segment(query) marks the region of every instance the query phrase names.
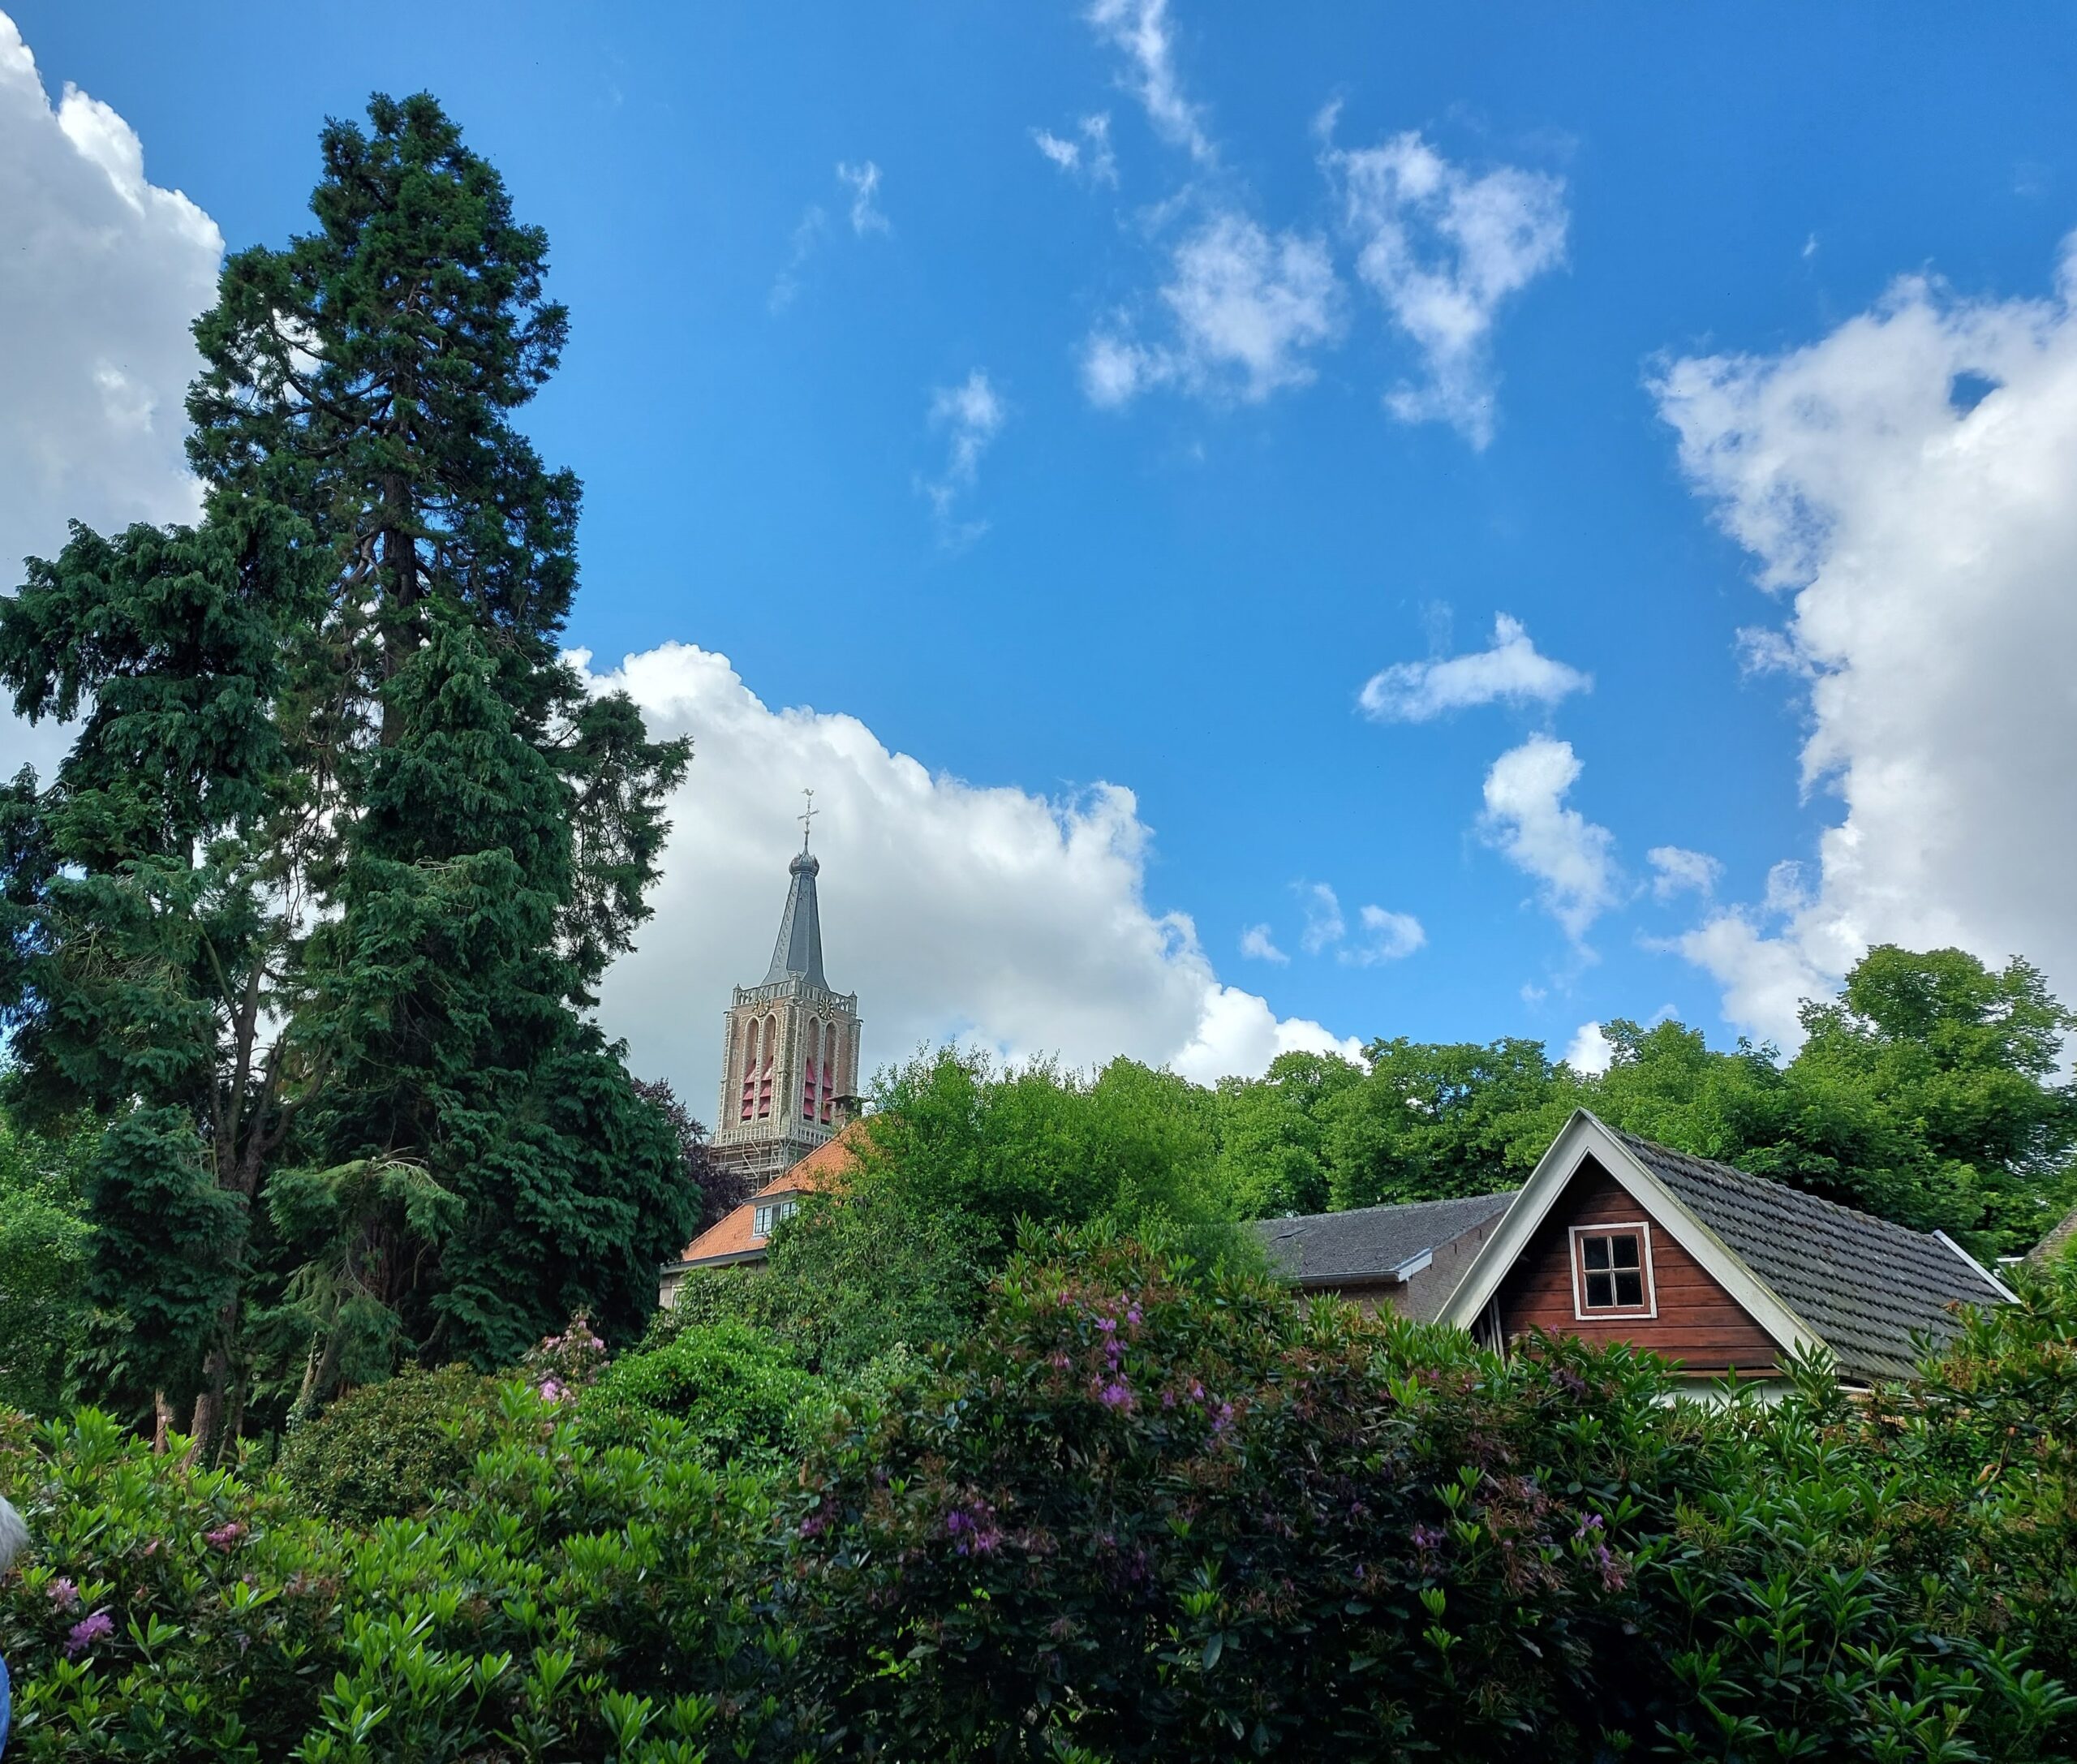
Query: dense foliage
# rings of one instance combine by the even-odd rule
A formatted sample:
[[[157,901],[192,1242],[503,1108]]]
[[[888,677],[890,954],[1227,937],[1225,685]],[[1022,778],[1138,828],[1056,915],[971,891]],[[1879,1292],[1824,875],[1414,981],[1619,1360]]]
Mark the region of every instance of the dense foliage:
[[[591,695],[561,649],[576,580],[577,482],[543,464],[513,419],[557,365],[567,316],[543,293],[547,243],[430,97],[372,101],[367,125],[328,124],[309,234],[234,254],[196,333],[204,365],[187,402],[200,521],[105,536],[81,527],[0,604],[0,678],[23,716],[80,721],[54,777],[22,773],[0,791],[0,996],[23,1111],[41,1129],[85,1114],[101,1127],[75,1196],[89,1220],[85,1388],[125,1413],[192,1418],[208,1448],[302,1412],[413,1350],[497,1366],[580,1306],[626,1336],[654,1306],[653,1265],[684,1241],[702,1207],[677,1139],[586,1013],[603,970],[639,923],[664,835],[660,800],[687,760],[682,745],[651,743],[627,698]]]
[[[360,1525],[419,1513],[464,1481],[475,1456],[491,1440],[496,1410],[497,1383],[464,1366],[434,1370],[406,1366],[392,1377],[346,1395],[290,1433],[278,1456],[279,1469],[304,1506],[320,1516]]]
[[[84,1188],[97,1138],[90,1123],[77,1123],[53,1136],[33,1132],[0,1105],[0,1405],[47,1414],[62,1405],[68,1392],[70,1352],[81,1338],[86,1311],[84,1292],[92,1243]]]
[[[1813,1371],[1778,1403],[1671,1404],[1663,1370],[1630,1353],[1555,1343],[1502,1362],[1452,1334],[1300,1304],[1241,1276],[1208,1276],[1102,1235],[1075,1246],[1026,1242],[965,1345],[832,1406],[798,1465],[716,1450],[728,1418],[751,1412],[753,1335],[694,1325],[681,1366],[726,1368],[675,1383],[653,1353],[625,1355],[592,1382],[565,1388],[544,1366],[584,1374],[597,1357],[574,1329],[484,1406],[486,1442],[455,1484],[417,1515],[358,1525],[317,1518],[281,1474],[206,1470],[88,1410],[64,1422],[0,1419],[0,1490],[28,1515],[36,1545],[0,1592],[0,1646],[18,1672],[18,1746],[28,1759],[1025,1758],[1036,1759],[1782,1758],[2023,1761],[2066,1756],[2077,1744],[2077,1273],[2031,1284],[2026,1303],[1974,1322],[1920,1383],[1851,1404]]]

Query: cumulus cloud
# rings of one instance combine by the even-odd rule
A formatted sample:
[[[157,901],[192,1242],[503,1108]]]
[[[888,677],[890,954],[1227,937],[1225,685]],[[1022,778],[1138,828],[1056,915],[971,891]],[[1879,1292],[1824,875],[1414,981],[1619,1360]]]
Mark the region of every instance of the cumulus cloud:
[[[976,368],[958,385],[934,390],[929,414],[931,428],[948,432],[948,453],[944,470],[937,479],[922,481],[920,487],[931,503],[946,538],[964,543],[980,536],[986,523],[955,523],[953,516],[958,498],[974,486],[982,457],[1008,418],[1007,406],[984,371]]]
[[[1645,855],[1654,872],[1652,887],[1653,897],[1663,902],[1689,891],[1707,898],[1713,895],[1723,869],[1720,862],[1711,855],[1672,845],[1652,847]]]
[[[1106,112],[1082,117],[1073,136],[1057,136],[1043,128],[1034,128],[1031,137],[1040,153],[1063,172],[1094,185],[1116,186],[1118,180],[1116,161],[1109,136],[1110,116]]]
[[[25,554],[51,555],[64,543],[68,517],[103,528],[194,518],[200,497],[184,458],[184,389],[200,366],[188,326],[213,300],[224,243],[214,222],[185,196],[148,182],[141,140],[116,111],[67,84],[54,107],[31,52],[11,19],[0,15],[0,586],[11,592]],[[47,770],[67,745],[66,734],[48,725],[30,729],[0,708],[0,776],[27,762]]]
[[[1615,1049],[1598,1022],[1580,1024],[1562,1058],[1575,1072],[1583,1074],[1598,1074],[1606,1071],[1612,1062]]]
[[[1387,910],[1374,905],[1363,905],[1359,910],[1359,923],[1365,936],[1362,942],[1340,951],[1339,959],[1351,965],[1368,966],[1401,959],[1426,946],[1427,936],[1419,920],[1411,914]]]
[[[1264,923],[1258,923],[1245,928],[1240,940],[1241,953],[1248,958],[1265,961],[1280,965],[1288,965],[1290,958],[1275,942],[1270,925]]]
[[[1130,790],[1103,784],[1066,800],[964,783],[888,750],[855,717],[766,707],[719,655],[675,643],[629,657],[598,683],[628,689],[660,734],[693,734],[698,757],[669,806],[673,829],[640,949],[608,973],[600,1014],[608,1032],[627,1039],[636,1071],[669,1078],[699,1113],[713,1108],[723,1014],[731,985],[755,981],[776,931],[798,833],[789,814],[798,788],[815,787],[826,961],[833,983],[860,995],[868,1065],[896,1061],[925,1043],[958,1036],[1017,1056],[1050,1052],[1078,1066],[1126,1053],[1207,1081],[1229,1073],[1256,1073],[1289,1048],[1349,1051],[1357,1046],[1308,1021],[1279,1019],[1259,996],[1220,983],[1187,916],[1150,908],[1144,888],[1149,836]]]
[[[1126,320],[1097,328],[1085,347],[1082,375],[1086,396],[1099,407],[1119,407],[1154,386],[1172,385],[1194,394],[1259,402],[1280,389],[1308,383],[1314,376],[1308,352],[1336,338],[1341,329],[1341,288],[1323,241],[1292,231],[1274,236],[1244,213],[1227,210],[1215,213],[1176,245],[1168,278],[1159,290],[1173,333],[1165,340],[1142,343]]]
[[[1563,260],[1568,217],[1562,179],[1508,166],[1477,175],[1444,159],[1417,132],[1407,131],[1370,148],[1326,150],[1322,161],[1340,196],[1343,227],[1357,252],[1358,273],[1422,357],[1423,378],[1391,392],[1387,407],[1404,421],[1447,421],[1480,448],[1491,440],[1495,390],[1490,337],[1503,302]]]
[[[2068,910],[2069,878],[2077,858],[2077,703],[2068,660],[2077,648],[2077,237],[2071,239],[2048,299],[1963,299],[1924,276],[1902,279],[1874,306],[1807,346],[1772,355],[1717,355],[1671,361],[1653,382],[1661,414],[1678,434],[1680,463],[1724,529],[1752,554],[1760,584],[1787,601],[1777,648],[1807,699],[1810,733],[1802,753],[1803,786],[1836,794],[1838,817],[1821,836],[1813,886],[1785,876],[1769,905],[1722,910],[1691,932],[1680,947],[1724,986],[1724,1015],[1739,1026],[1794,1044],[1797,1000],[1827,990],[1871,942],[1963,946],[1993,962],[2019,952],[2040,965],[2064,997],[2077,996],[2077,921]]]
[[[1372,676],[1359,694],[1359,704],[1366,715],[1378,721],[1424,721],[1461,709],[1495,703],[1554,704],[1572,693],[1592,690],[1592,676],[1539,653],[1520,622],[1503,613],[1495,616],[1493,644],[1486,650],[1426,662],[1395,664]]]
[[[1539,899],[1576,944],[1595,918],[1618,901],[1620,884],[1611,833],[1564,803],[1583,769],[1570,743],[1538,735],[1498,758],[1484,781],[1485,835],[1510,862],[1537,882]]]
[[[1185,96],[1175,64],[1175,45],[1166,0],[1096,0],[1086,15],[1101,38],[1125,54],[1130,65],[1125,84],[1143,106],[1154,128],[1164,140],[1186,150],[1193,160],[1208,166],[1217,159],[1215,148],[1204,127],[1200,108]]]

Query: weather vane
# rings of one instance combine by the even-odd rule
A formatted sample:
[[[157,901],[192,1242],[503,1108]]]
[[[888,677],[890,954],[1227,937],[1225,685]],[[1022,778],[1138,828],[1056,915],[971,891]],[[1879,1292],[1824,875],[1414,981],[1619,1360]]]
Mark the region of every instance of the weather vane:
[[[819,812],[813,806],[814,789],[810,787],[803,787],[803,794],[807,800],[807,807],[802,815],[798,817],[803,824],[803,853],[808,850],[812,818]]]

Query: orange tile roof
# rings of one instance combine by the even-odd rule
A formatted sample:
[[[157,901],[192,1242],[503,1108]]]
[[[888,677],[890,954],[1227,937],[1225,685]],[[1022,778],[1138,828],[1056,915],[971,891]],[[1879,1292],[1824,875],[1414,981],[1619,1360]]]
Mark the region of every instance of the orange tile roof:
[[[844,1177],[858,1160],[858,1148],[868,1124],[858,1119],[758,1190],[750,1200],[740,1205],[695,1237],[682,1253],[680,1265],[761,1255],[768,1239],[754,1233],[755,1207],[772,1198],[841,1190]]]

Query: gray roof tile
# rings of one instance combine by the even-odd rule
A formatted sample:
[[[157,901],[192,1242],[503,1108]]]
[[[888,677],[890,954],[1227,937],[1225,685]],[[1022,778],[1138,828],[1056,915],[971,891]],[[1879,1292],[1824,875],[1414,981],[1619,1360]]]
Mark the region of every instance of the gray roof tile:
[[[1943,1239],[1847,1208],[1786,1185],[1610,1129],[1831,1350],[1849,1376],[1879,1379],[1908,1377],[1915,1367],[1914,1331],[1943,1341],[1957,1331],[1950,1303],[2001,1303],[2003,1294]]]
[[[1261,1220],[1256,1223],[1273,1267],[1284,1276],[1305,1284],[1386,1278],[1398,1267],[1499,1215],[1513,1199],[1516,1190],[1486,1195],[1362,1208],[1319,1215]]]

